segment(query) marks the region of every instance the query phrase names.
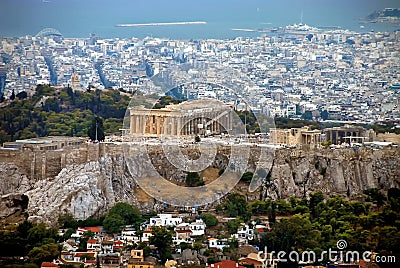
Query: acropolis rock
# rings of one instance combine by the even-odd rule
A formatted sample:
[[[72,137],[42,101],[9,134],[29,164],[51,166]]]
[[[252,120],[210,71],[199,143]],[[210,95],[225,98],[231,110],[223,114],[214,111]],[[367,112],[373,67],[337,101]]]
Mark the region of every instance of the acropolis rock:
[[[70,213],[77,219],[83,219],[94,216],[104,215],[115,202],[123,201],[136,205],[145,212],[156,211],[163,207],[162,204],[142,191],[127,168],[122,143],[94,143],[85,143],[52,151],[36,150],[0,150],[0,191],[2,207],[8,207],[8,212],[1,213],[0,218],[5,221],[13,212],[11,199],[23,201],[14,203],[19,206],[18,213],[22,210],[28,213],[30,220],[55,224],[60,214]],[[249,200],[262,197],[285,198],[292,196],[303,197],[311,192],[320,190],[327,194],[339,194],[349,198],[358,198],[364,189],[377,188],[384,192],[393,187],[400,188],[400,148],[394,147],[375,149],[362,147],[357,149],[348,148],[338,149],[298,149],[280,148],[275,151],[275,157],[268,178],[274,187],[269,188],[261,187],[253,193],[247,192],[248,184],[240,183],[232,190],[244,192]],[[147,150],[152,162],[158,173],[169,180],[182,185],[186,173],[170,164],[160,144],[147,145]],[[211,165],[215,170],[225,169],[229,159],[230,149],[228,145],[219,145],[216,156]],[[254,145],[250,150],[247,170],[254,172],[259,156],[259,149]],[[134,167],[139,169],[144,165],[138,157]],[[192,157],[199,153],[194,150],[187,150],[187,154]],[[24,206],[23,195],[29,199],[28,205]]]

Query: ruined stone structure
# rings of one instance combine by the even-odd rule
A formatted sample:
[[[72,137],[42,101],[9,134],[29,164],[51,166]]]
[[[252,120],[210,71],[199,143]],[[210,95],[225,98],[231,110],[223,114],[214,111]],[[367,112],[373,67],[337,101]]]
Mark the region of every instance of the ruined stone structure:
[[[303,128],[280,129],[274,128],[270,129],[271,137],[271,143],[275,144],[286,145],[308,145],[319,146],[321,142],[321,132],[318,130],[312,130],[308,127],[301,127]]]
[[[333,144],[339,144],[345,142],[349,144],[353,142],[360,143],[373,141],[375,134],[372,130],[367,130],[360,126],[345,125],[342,127],[337,127],[327,128],[323,130],[324,134],[326,135],[325,140],[327,141],[331,140]]]
[[[178,136],[197,135],[218,134],[228,132],[232,127],[232,110],[223,105],[219,106],[215,105],[212,107],[204,107],[202,102],[194,101],[182,103],[178,105],[169,105],[161,109],[147,109],[143,107],[145,106],[130,108],[130,135],[135,136],[147,136],[160,137],[161,135],[168,136]]]

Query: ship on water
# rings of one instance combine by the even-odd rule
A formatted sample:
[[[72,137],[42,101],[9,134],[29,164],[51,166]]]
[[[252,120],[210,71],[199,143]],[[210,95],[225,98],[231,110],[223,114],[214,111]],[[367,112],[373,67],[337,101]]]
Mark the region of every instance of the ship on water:
[[[289,25],[284,28],[288,30],[301,31],[319,31],[319,28],[313,27],[306,24],[300,23],[298,24],[294,23],[296,24]]]

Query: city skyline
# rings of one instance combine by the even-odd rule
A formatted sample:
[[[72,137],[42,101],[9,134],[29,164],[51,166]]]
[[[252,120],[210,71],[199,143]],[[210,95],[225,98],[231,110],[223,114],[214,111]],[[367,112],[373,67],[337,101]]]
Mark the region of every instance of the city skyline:
[[[175,39],[200,38],[230,38],[238,36],[257,36],[261,34],[231,31],[235,28],[242,28],[259,29],[271,27],[280,27],[290,24],[303,22],[315,26],[339,26],[345,29],[361,31],[368,31],[372,29],[379,31],[394,31],[398,25],[384,24],[363,24],[361,29],[359,23],[361,19],[373,12],[388,7],[399,8],[400,4],[395,0],[375,1],[336,1],[324,2],[313,0],[295,1],[291,0],[281,1],[221,1],[198,1],[189,3],[180,1],[159,1],[145,2],[120,0],[116,2],[102,1],[61,1],[57,0],[45,1],[28,1],[24,0],[14,1],[5,0],[0,3],[3,13],[0,19],[0,37],[13,37],[27,35],[34,35],[44,28],[56,28],[66,37],[87,37],[90,33],[94,33],[105,38],[112,37],[137,37],[141,38],[148,36],[167,37]],[[186,22],[201,21],[207,23],[202,25],[179,25],[125,28],[115,26],[119,24],[133,24]]]

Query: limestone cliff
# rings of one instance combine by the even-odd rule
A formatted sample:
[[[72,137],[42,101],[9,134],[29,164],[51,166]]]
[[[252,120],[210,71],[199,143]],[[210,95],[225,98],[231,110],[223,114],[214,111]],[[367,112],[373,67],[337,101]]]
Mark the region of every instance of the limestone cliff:
[[[27,212],[31,220],[55,223],[59,215],[68,212],[72,214],[78,219],[105,214],[115,202],[124,201],[136,205],[145,211],[158,210],[163,205],[144,193],[137,185],[126,165],[121,144],[105,144],[88,144],[51,152],[35,151],[28,152],[0,150],[0,194],[3,195],[0,206],[1,210],[0,216],[3,220],[23,211]],[[355,199],[366,188],[378,188],[384,191],[392,187],[400,188],[400,150],[396,147],[377,150],[362,148],[357,150],[351,149],[318,149],[314,150],[280,149],[276,151],[272,168],[266,178],[271,182],[268,187],[261,187],[255,192],[246,194],[249,199],[270,197],[277,198],[286,198],[290,196],[302,197],[312,191],[321,190],[327,194],[334,193],[341,194]],[[163,155],[161,146],[154,145],[150,152],[150,157],[158,173],[180,185],[185,177],[185,173],[169,164],[167,157]],[[230,152],[227,146],[222,146],[218,151],[216,158],[211,165],[214,170],[226,168]],[[260,151],[252,147],[248,164],[248,170],[254,171]],[[246,191],[248,186],[242,183],[236,186],[235,191]],[[24,206],[24,196],[29,197],[29,204]],[[135,164],[139,169],[142,164],[139,158]],[[195,155],[198,153],[188,151],[187,155]]]

